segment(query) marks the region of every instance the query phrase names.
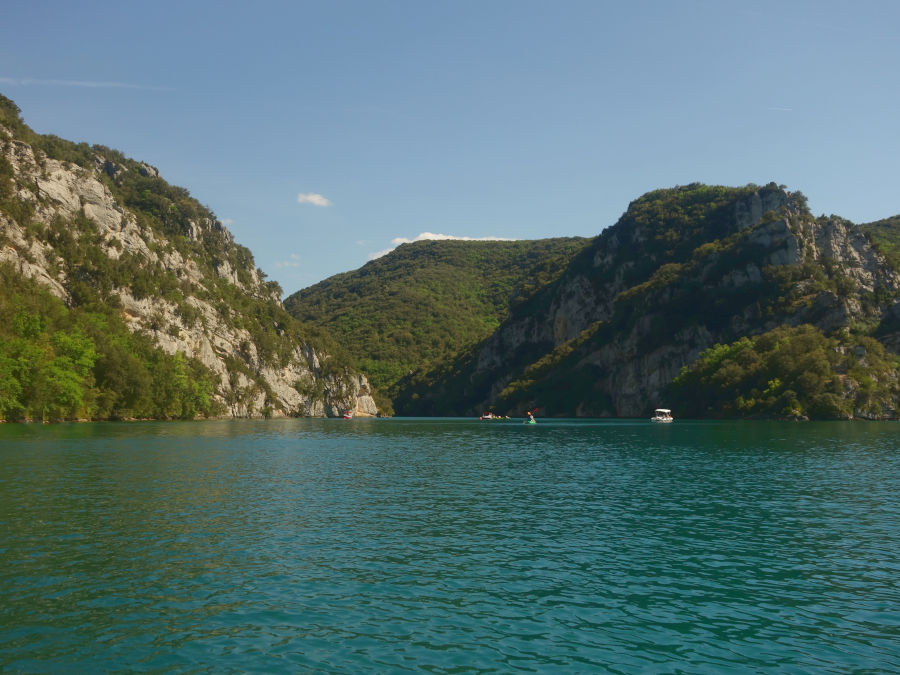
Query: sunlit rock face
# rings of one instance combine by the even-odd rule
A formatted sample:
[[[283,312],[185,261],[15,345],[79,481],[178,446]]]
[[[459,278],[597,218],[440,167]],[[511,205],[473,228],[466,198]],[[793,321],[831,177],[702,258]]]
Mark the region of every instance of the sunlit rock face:
[[[115,260],[128,253],[173,273],[184,293],[184,304],[193,308],[192,319],[187,321],[174,303],[153,294],[137,294],[127,285],[112,289],[129,329],[149,333],[159,347],[171,354],[178,352],[199,360],[220,378],[217,396],[229,415],[243,417],[300,415],[305,416],[341,416],[347,409],[374,416],[378,412],[365,376],[344,370],[323,367],[331,357],[304,344],[297,344],[286,357],[276,362],[262,358],[250,332],[223,317],[222,301],[210,295],[215,285],[205,278],[198,261],[181,253],[167,239],[140,225],[134,214],[117,202],[102,178],[117,178],[126,168],[98,155],[91,169],[45,157],[26,143],[11,139],[12,134],[0,125],[0,135],[9,138],[0,145],[0,151],[13,169],[18,198],[32,210],[31,222],[43,226],[55,222],[80,222],[83,228],[70,227],[70,234],[77,239],[88,236],[101,253]],[[65,302],[71,301],[64,265],[53,245],[28,231],[28,225],[0,212],[0,231],[3,235],[0,262],[11,263],[22,275],[40,282]],[[280,304],[279,296],[263,283],[256,268],[251,265],[242,270],[224,257],[212,266],[218,276],[234,286],[236,292]],[[184,237],[195,242],[212,230],[226,246],[234,242],[231,233],[219,222],[190,222]],[[145,176],[160,176],[156,169],[142,163],[138,170]],[[234,363],[242,364],[240,372],[235,370]]]
[[[813,218],[803,203],[786,190],[771,184],[734,201],[730,217],[710,239],[710,250],[698,249],[681,260],[651,260],[653,253],[641,253],[658,235],[653,222],[632,223],[625,218],[599,236],[588,253],[589,264],[574,264],[538,304],[545,310],[519,312],[502,325],[474,356],[471,379],[491,382],[488,393],[470,408],[474,412],[493,403],[511,382],[540,375],[518,373],[515,366],[530,354],[564,349],[584,331],[608,337],[586,341],[576,370],[594,373],[593,395],[563,413],[585,416],[640,416],[653,406],[675,376],[709,347],[785,325],[812,324],[826,333],[851,326],[856,321],[880,322],[883,310],[863,301],[877,286],[897,293],[900,280],[857,227],[839,218]],[[800,299],[775,317],[761,314],[759,303],[774,269],[805,266],[812,270],[826,266],[839,271],[848,280],[842,292],[826,289],[802,278],[795,285]],[[653,285],[653,276],[666,262],[674,265],[673,275],[688,275],[693,283]],[[714,315],[715,322],[691,321],[672,315],[671,306],[688,308],[683,312]],[[623,317],[618,303],[639,285],[639,300],[630,314]],[[734,299],[713,312],[706,309],[704,303],[721,297]],[[650,261],[648,277],[634,281],[634,270]]]

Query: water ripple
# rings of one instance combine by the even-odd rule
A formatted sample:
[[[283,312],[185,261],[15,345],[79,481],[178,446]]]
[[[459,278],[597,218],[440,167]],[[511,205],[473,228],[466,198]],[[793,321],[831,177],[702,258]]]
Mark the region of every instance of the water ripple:
[[[900,672],[900,464],[893,425],[757,425],[681,424],[658,428],[643,423],[543,421],[536,428],[513,423],[484,424],[460,420],[376,421],[299,420],[279,422],[2,428],[0,492],[0,585],[0,667],[7,672],[422,672],[799,673]]]

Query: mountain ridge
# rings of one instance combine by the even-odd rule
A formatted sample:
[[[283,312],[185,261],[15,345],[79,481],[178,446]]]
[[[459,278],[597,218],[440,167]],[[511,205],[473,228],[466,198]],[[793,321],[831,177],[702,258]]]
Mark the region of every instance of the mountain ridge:
[[[297,318],[328,330],[352,354],[363,355],[354,362],[389,399],[395,395],[395,383],[410,370],[419,370],[490,335],[507,315],[509,308],[527,300],[535,290],[554,277],[572,254],[586,245],[589,239],[574,237],[524,241],[425,241],[408,243],[354,271],[340,274],[286,297],[285,308]]]
[[[457,404],[459,414],[474,414],[493,405],[505,414],[540,406],[547,415],[639,417],[661,404],[675,378],[714,345],[768,332],[780,326],[814,325],[822,333],[848,332],[846,342],[856,344],[850,333],[855,324],[882,325],[896,310],[900,278],[870,242],[865,230],[836,217],[813,219],[804,197],[771,183],[764,187],[728,188],[695,184],[649,193],[634,201],[617,224],[603,231],[554,284],[543,289],[536,312],[522,307],[472,354],[446,370],[455,372],[456,386],[436,373],[407,388],[407,398],[398,402],[399,409],[422,414],[428,405],[441,408]],[[894,417],[896,408],[896,357],[880,375],[887,379],[876,400],[846,404],[839,417]],[[882,343],[891,344],[894,337],[885,333]]]
[[[900,249],[896,217],[857,226],[837,216],[812,217],[803,194],[772,183],[737,187],[692,184],[650,191],[633,201],[618,222],[555,261],[559,265],[525,296],[497,313],[502,322],[491,335],[447,352],[424,367],[411,366],[392,386],[391,403],[403,415],[477,415],[486,410],[513,415],[537,407],[545,415],[580,416],[641,416],[675,394],[675,380],[714,347],[752,337],[752,348],[767,349],[763,336],[785,327],[779,339],[824,350],[823,341],[836,340],[828,349],[848,356],[830,360],[816,387],[828,386],[829,405],[809,387],[799,393],[788,387],[762,407],[763,398],[742,390],[743,401],[757,401],[740,410],[725,399],[738,393],[719,392],[722,408],[683,409],[699,416],[735,415],[802,418],[808,416],[894,418],[897,407],[897,350],[900,321],[900,282],[891,255]],[[415,290],[417,266],[403,263],[401,252],[385,257],[394,277]],[[373,267],[341,274],[342,283],[351,288],[364,272],[372,284]],[[865,351],[874,365],[860,366],[847,360]],[[327,307],[320,317],[305,317],[326,325]],[[367,351],[366,342],[355,341],[352,349]],[[686,379],[677,395],[687,396]],[[447,243],[431,242],[433,252]],[[410,322],[428,319],[412,313]],[[377,337],[390,344],[390,332]],[[802,327],[812,325],[815,339]],[[770,390],[765,381],[756,389]],[[457,242],[462,249],[472,242]]]
[[[236,243],[228,229],[184,189],[166,184],[155,168],[102,146],[87,146],[33,133],[24,123],[14,102],[2,97],[0,105],[0,262],[15,274],[48,290],[66,309],[51,321],[38,306],[22,307],[31,292],[22,285],[16,301],[1,308],[13,321],[26,315],[44,328],[28,335],[12,330],[0,338],[10,380],[20,384],[17,396],[35,401],[29,405],[10,393],[3,412],[6,418],[170,416],[194,416],[196,408],[161,407],[143,397],[115,398],[101,409],[98,402],[118,383],[97,370],[118,351],[89,325],[102,320],[128,351],[140,350],[140,358],[127,360],[128,375],[145,386],[154,379],[148,363],[169,363],[180,354],[192,363],[197,381],[206,382],[204,415],[246,417],[298,415],[339,416],[348,408],[372,415],[378,413],[366,378],[312,342],[327,343],[339,353],[337,345],[321,332],[298,323],[282,308],[280,287],[255,268],[251,251]],[[30,343],[39,343],[52,360],[63,357],[56,341],[81,337],[95,361],[87,371],[71,370],[70,389],[83,393],[76,405],[56,391],[51,377],[26,356]],[[151,346],[139,347],[132,336],[140,334],[171,359],[153,356]],[[29,384],[40,381],[47,394]]]
[[[28,129],[13,102],[0,96],[0,274],[10,291],[0,303],[0,411],[5,419],[322,415],[335,416],[350,408],[361,414],[476,415],[485,410],[514,415],[526,409],[553,416],[640,416],[661,404],[687,416],[894,419],[900,404],[900,215],[858,226],[836,215],[813,217],[803,195],[773,183],[738,187],[692,184],[654,190],[634,200],[620,219],[593,238],[562,237],[518,242],[418,242],[279,300],[282,290],[254,266],[252,253],[184,189],[169,185],[156,168],[103,146],[73,143]]]

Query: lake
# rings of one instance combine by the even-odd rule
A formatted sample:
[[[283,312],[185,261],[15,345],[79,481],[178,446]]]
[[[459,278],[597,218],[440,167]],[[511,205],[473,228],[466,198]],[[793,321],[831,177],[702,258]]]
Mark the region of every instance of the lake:
[[[538,424],[454,419],[293,420],[0,426],[0,671],[13,673],[132,672],[160,673],[565,672],[653,673],[900,673],[900,423],[761,423],[538,420]]]

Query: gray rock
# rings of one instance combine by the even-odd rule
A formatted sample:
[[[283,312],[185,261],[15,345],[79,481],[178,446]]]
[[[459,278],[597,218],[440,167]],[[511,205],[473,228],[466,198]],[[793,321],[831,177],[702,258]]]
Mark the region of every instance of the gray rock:
[[[178,306],[160,297],[135,297],[129,288],[116,288],[124,318],[130,330],[148,332],[160,348],[171,354],[178,352],[197,359],[219,377],[220,385],[217,395],[233,416],[288,415],[339,416],[349,408],[367,416],[378,414],[367,380],[362,374],[324,375],[320,367],[329,357],[307,345],[297,345],[285,364],[264,363],[248,330],[230,327],[213,304],[199,296],[188,294],[183,301],[197,311],[198,319],[189,324],[178,315]],[[36,223],[50,223],[58,216],[71,220],[81,212],[97,226],[104,254],[116,260],[126,251],[174,273],[183,284],[198,291],[216,286],[204,277],[197,260],[185,257],[165,240],[138,226],[136,217],[118,204],[100,176],[119,177],[126,168],[97,156],[91,170],[41,156],[25,143],[14,141],[5,143],[1,149],[17,176],[20,198],[34,206]],[[50,245],[28,236],[23,226],[0,213],[0,226],[9,243],[0,249],[0,261],[12,263],[23,276],[37,280],[58,297],[67,300],[66,280],[53,273],[58,257]],[[245,294],[281,303],[261,281],[255,267],[243,271],[248,284],[228,260],[221,259],[215,272]],[[188,239],[198,241],[206,229],[215,230],[229,246],[234,238],[220,222],[189,222]],[[265,384],[274,400],[268,399],[266,391],[242,373],[229,372],[228,359],[236,359]],[[144,176],[160,177],[157,169],[144,163],[138,169]],[[294,386],[301,381],[318,383],[303,393]]]

